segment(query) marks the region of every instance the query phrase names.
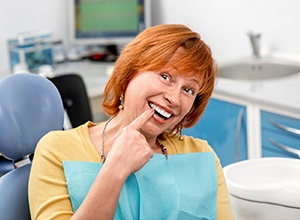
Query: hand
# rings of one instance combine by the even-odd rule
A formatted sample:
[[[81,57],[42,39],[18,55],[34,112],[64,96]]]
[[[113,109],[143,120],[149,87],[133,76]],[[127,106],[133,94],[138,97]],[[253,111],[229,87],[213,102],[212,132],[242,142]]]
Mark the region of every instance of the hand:
[[[154,153],[150,147],[144,135],[139,132],[143,125],[151,118],[153,114],[153,110],[148,110],[144,112],[127,126],[122,129],[121,133],[112,146],[112,147],[107,155],[105,165],[109,164],[115,167],[119,167],[119,172],[124,171],[127,176],[139,170],[150,160]]]

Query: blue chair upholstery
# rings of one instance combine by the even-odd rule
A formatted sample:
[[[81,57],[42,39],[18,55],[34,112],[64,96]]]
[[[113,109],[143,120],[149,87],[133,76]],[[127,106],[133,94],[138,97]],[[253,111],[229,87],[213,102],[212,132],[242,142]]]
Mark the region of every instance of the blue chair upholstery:
[[[0,152],[7,160],[11,160],[15,168],[0,177],[0,218],[5,220],[30,219],[27,190],[28,186],[28,181],[31,165],[31,160],[37,143],[42,136],[52,130],[60,130],[63,128],[64,116],[64,110],[60,95],[56,87],[47,79],[41,76],[29,73],[23,73],[19,74],[14,74],[7,76],[0,80]]]

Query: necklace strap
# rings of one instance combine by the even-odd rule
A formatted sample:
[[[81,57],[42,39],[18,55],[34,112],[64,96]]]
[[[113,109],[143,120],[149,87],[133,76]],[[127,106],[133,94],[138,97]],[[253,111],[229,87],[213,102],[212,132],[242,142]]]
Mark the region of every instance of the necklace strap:
[[[102,142],[100,154],[103,164],[104,163],[106,158],[106,154],[104,152],[104,135],[106,128],[108,124],[114,117],[115,116],[111,116],[105,123],[103,128],[102,131]]]
[[[165,155],[167,161],[168,159],[168,154],[167,147],[164,146],[158,138],[156,139],[161,149],[163,154]]]

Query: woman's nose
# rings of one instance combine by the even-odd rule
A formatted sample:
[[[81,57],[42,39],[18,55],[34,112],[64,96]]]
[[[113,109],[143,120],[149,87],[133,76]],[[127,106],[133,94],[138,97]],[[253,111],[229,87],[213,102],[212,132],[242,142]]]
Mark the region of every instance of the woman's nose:
[[[169,104],[174,105],[179,105],[181,100],[180,99],[180,91],[179,91],[176,89],[171,89],[167,91],[164,94],[164,98],[167,100]]]

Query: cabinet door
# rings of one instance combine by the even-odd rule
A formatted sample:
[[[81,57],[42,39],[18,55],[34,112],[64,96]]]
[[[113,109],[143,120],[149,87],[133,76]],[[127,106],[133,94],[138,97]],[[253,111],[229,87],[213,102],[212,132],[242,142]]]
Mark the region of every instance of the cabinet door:
[[[212,98],[209,103],[204,114],[197,123],[193,127],[183,130],[183,134],[206,140],[215,151],[219,157],[223,166],[233,163],[238,161],[247,159],[247,137],[246,114],[246,107]]]
[[[293,118],[265,111],[261,111],[261,119],[262,141],[262,157],[282,157],[299,158],[300,154],[300,120]]]

